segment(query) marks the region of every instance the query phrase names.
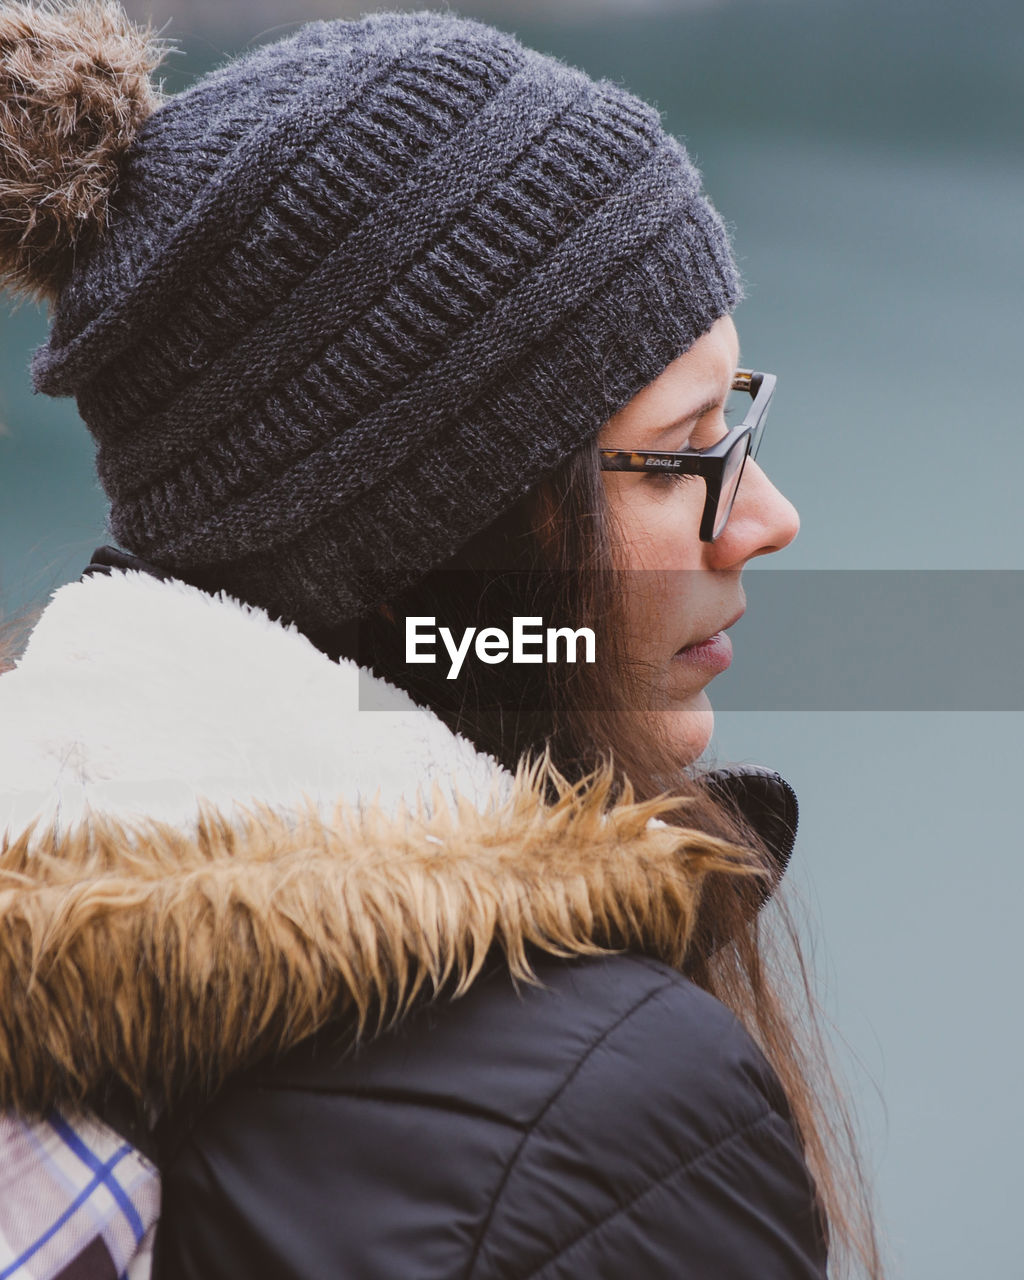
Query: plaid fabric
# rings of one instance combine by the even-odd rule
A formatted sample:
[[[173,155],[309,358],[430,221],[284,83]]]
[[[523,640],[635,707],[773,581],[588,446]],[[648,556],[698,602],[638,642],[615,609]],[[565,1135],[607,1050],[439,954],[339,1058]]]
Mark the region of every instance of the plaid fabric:
[[[153,1243],[160,1202],[158,1171],[129,1143],[95,1118],[52,1115],[45,1121],[31,1122],[0,1114],[0,1280],[149,1280]]]

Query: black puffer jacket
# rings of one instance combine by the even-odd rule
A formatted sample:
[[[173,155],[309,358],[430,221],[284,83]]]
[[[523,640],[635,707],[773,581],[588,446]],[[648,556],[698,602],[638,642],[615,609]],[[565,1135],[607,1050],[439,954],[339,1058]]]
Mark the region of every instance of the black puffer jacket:
[[[822,1277],[826,1256],[811,1183],[777,1079],[735,1017],[681,974],[705,875],[736,866],[702,835],[657,821],[657,805],[610,804],[599,786],[546,804],[544,777],[511,777],[391,689],[393,711],[360,711],[361,677],[252,609],[140,573],[112,573],[60,589],[18,670],[0,679],[0,832],[8,834],[0,915],[0,1105],[36,1112],[92,1099],[118,1124],[107,1100],[128,1089],[159,1109],[163,1215],[156,1237],[160,1280],[271,1277],[275,1280],[520,1280],[540,1276],[616,1280]],[[383,1004],[396,1019],[390,1031],[351,1042],[361,1017],[370,1030]]]
[[[191,1280],[232,1280],[241,1275],[297,1280],[334,1276],[362,1280],[802,1280],[825,1275],[825,1251],[809,1180],[784,1096],[763,1057],[724,1007],[661,962],[635,955],[568,962],[547,957],[536,969],[544,987],[515,990],[503,968],[494,968],[459,1001],[419,1010],[397,1030],[354,1054],[320,1037],[273,1068],[255,1071],[226,1090],[165,1169],[163,1229],[157,1240],[163,1276]]]

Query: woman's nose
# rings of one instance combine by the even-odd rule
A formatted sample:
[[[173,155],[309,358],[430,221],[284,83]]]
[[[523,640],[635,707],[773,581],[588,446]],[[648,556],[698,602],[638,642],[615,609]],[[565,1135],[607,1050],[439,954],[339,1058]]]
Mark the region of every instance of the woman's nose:
[[[726,567],[744,562],[754,557],[779,551],[791,543],[799,531],[800,521],[796,508],[775,486],[757,463],[748,457],[731,514],[724,530],[709,548],[715,567]]]

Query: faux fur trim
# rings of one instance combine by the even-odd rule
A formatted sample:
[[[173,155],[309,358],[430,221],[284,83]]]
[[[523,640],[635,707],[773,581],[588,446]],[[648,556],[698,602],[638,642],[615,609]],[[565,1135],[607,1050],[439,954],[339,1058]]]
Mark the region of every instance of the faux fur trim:
[[[313,810],[290,820],[263,808],[237,823],[206,811],[194,840],[166,824],[123,825],[102,817],[80,825],[71,837],[21,838],[0,850],[0,1104],[31,1112],[80,1104],[111,1074],[149,1104],[165,1105],[191,1089],[211,1093],[230,1072],[290,1047],[339,1015],[349,1014],[364,1033],[396,1020],[423,990],[465,992],[494,943],[505,949],[513,976],[529,978],[528,945],[565,956],[634,945],[675,965],[682,964],[705,878],[711,872],[752,873],[740,851],[695,831],[650,821],[679,801],[623,802],[608,808],[610,777],[572,788],[545,766],[518,774],[509,797],[484,809],[436,794],[415,813],[341,807],[329,825]],[[560,790],[557,804],[542,800],[549,776]]]
[[[738,849],[657,818],[680,801],[610,803],[610,775],[571,787],[544,762],[514,778],[396,690],[349,663],[332,663],[302,636],[237,601],[131,571],[62,586],[46,609],[16,670],[0,677],[0,1104],[31,1112],[80,1105],[113,1076],[149,1105],[163,1106],[194,1090],[207,1095],[231,1072],[288,1048],[340,1015],[367,1035],[403,1015],[420,994],[465,992],[494,946],[503,948],[516,978],[529,978],[529,947],[570,956],[632,945],[678,966],[683,960],[708,873],[758,874]]]

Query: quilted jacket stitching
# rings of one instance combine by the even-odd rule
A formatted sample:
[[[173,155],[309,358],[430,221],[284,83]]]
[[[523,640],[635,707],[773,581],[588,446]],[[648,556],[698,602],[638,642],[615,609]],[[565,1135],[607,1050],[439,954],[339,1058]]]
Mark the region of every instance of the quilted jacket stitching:
[[[646,1197],[662,1188],[673,1179],[686,1176],[697,1166],[719,1153],[729,1144],[746,1137],[754,1130],[773,1119],[781,1119],[770,1108],[754,1120],[736,1129],[695,1156],[678,1162],[649,1183],[633,1196],[546,1259],[541,1265],[523,1276],[519,1280],[537,1280],[545,1270],[581,1244],[589,1237],[606,1227],[617,1218],[628,1213]]]
[[[486,1213],[477,1242],[470,1257],[466,1272],[467,1280],[471,1280],[484,1253],[484,1246],[493,1218],[510,1177],[529,1141],[549,1112],[593,1054],[608,1037],[672,983],[666,982],[646,994],[611,1024],[603,1030],[578,1058],[567,1075],[554,1091],[525,1131],[505,1170]]]

